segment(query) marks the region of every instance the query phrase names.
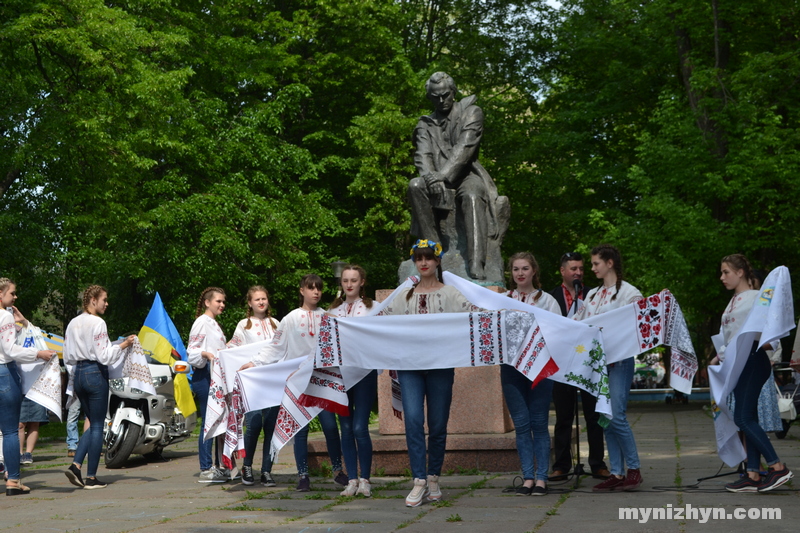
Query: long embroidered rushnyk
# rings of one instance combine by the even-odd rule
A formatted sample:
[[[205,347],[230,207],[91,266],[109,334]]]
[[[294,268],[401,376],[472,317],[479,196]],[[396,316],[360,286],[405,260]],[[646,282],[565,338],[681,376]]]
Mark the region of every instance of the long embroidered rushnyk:
[[[61,421],[62,417],[61,390],[62,392],[60,367],[58,357],[52,357],[48,363],[38,359],[35,363],[19,364],[22,390],[25,397],[43,406],[55,414]],[[48,350],[44,337],[40,329],[29,322],[17,339],[17,343],[25,347],[34,347],[38,350]]]
[[[128,387],[135,388],[141,390],[150,395],[156,394],[145,352],[140,343],[138,337],[134,337],[134,341],[129,347],[122,351],[122,357],[113,364],[108,366],[109,374],[109,379],[122,378],[129,378]]]
[[[788,335],[794,327],[794,313],[790,278],[788,269],[783,265],[773,270],[764,281],[760,294],[739,331],[730,341],[725,349],[725,359],[721,364],[708,367],[709,380],[712,397],[714,401],[714,422],[718,453],[721,459],[730,467],[734,467],[745,459],[746,454],[737,433],[738,429],[734,422],[727,400],[735,387],[754,345],[763,347]]]
[[[614,310],[587,318],[580,322],[602,328],[602,340],[606,363],[612,364],[637,355],[658,346],[665,345],[671,347],[671,365],[670,386],[686,394],[691,393],[692,382],[698,368],[697,360],[680,306],[670,291],[664,290],[658,293],[644,298]],[[552,379],[559,381],[564,377],[564,373],[557,373]]]

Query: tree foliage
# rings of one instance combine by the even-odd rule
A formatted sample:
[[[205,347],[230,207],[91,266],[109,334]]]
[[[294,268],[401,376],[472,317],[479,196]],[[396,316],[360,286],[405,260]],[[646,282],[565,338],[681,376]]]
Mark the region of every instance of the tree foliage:
[[[761,269],[800,263],[794,237],[798,214],[798,15],[795,3],[713,0],[709,3],[567,0],[557,5],[541,0],[267,0],[186,1],[14,0],[0,4],[0,70],[6,84],[0,98],[0,272],[19,281],[23,312],[41,307],[63,322],[75,314],[79,290],[91,283],[105,283],[111,292],[110,325],[118,333],[138,329],[155,292],[160,291],[182,331],[188,329],[199,292],[210,284],[224,287],[237,310],[247,286],[259,282],[269,287],[280,316],[294,306],[299,275],[314,270],[330,281],[328,264],[337,258],[365,265],[371,289],[392,287],[410,241],[406,186],[414,172],[409,135],[419,115],[430,112],[422,86],[432,72],[445,69],[455,77],[461,95],[476,94],[487,118],[481,160],[513,205],[505,246],[508,254],[528,248],[537,255],[546,287],[557,284],[557,261],[562,253],[609,241],[623,249],[629,279],[646,292],[672,288],[703,343],[727,297],[716,282],[719,257],[734,252],[746,253]],[[224,314],[227,329],[240,317],[238,311]]]

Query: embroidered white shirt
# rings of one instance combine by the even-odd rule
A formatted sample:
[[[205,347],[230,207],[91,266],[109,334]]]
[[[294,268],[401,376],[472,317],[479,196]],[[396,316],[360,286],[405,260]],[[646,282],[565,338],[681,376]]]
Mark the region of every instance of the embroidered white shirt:
[[[328,311],[331,314],[337,317],[360,317],[367,316],[369,310],[362,299],[360,298],[351,303],[344,302],[339,306]]]
[[[548,293],[538,289],[530,293],[524,293],[515,289],[507,292],[507,296],[511,298],[553,313],[561,314],[560,307],[554,297]],[[537,294],[541,294],[537,301],[533,301]]]
[[[273,325],[273,321],[278,324],[281,322],[270,318],[261,319],[254,317],[250,317],[250,329],[247,328],[248,319],[244,319],[239,322],[230,341],[227,344],[228,347],[235,347],[270,340],[274,337],[277,327]]]
[[[258,366],[306,356],[313,353],[317,342],[321,319],[325,312],[321,307],[309,312],[301,308],[297,308],[289,313],[281,322],[271,342],[260,350],[253,359],[253,363]]]
[[[441,289],[428,293],[419,293],[415,291],[408,301],[406,297],[410,289],[406,289],[400,292],[381,313],[387,315],[450,313],[468,312],[481,310],[466,299],[460,291],[451,285],[444,285]]]
[[[639,290],[627,282],[622,280],[621,285],[618,293],[615,284],[610,287],[601,286],[590,290],[584,300],[585,307],[579,315],[578,319],[586,318],[619,308],[644,298]],[[612,299],[616,293],[616,298]]]
[[[110,365],[121,359],[122,353],[118,345],[112,344],[109,338],[105,321],[98,316],[85,312],[71,320],[67,327],[65,334],[63,358],[65,364],[74,364],[83,360],[96,361],[104,365]]]
[[[194,322],[190,332],[189,341],[187,345],[187,358],[190,364],[196,368],[205,368],[209,361],[202,356],[202,352],[208,352],[217,357],[218,352],[226,348],[226,341],[224,333],[216,320],[205,314],[201,314]]]
[[[0,363],[5,364],[13,362],[26,363],[31,363],[36,361],[38,350],[35,346],[26,348],[16,344],[18,333],[22,330],[17,328],[12,314],[4,309],[0,309]]]

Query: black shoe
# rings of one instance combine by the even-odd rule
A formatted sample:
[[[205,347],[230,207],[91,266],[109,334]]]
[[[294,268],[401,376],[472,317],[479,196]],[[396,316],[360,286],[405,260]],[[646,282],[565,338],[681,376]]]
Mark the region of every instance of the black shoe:
[[[270,472],[262,472],[260,481],[263,486],[270,487],[275,487],[276,483],[272,476]]]
[[[296,490],[298,492],[307,492],[311,491],[310,478],[306,475],[299,478],[299,481]]]
[[[83,488],[85,485],[82,479],[81,470],[75,464],[71,464],[67,471],[65,471],[65,474],[71,483],[76,486]]]
[[[547,490],[546,487],[536,486],[534,486],[531,493],[534,496],[542,496],[547,494]]]
[[[93,489],[99,489],[106,488],[107,484],[102,482],[96,478],[88,478],[84,483],[84,489],[92,490]]]
[[[758,492],[764,492],[769,491],[781,486],[793,477],[793,473],[784,465],[783,470],[778,470],[770,469],[767,474],[762,480],[761,484],[757,488]]]
[[[245,485],[253,485],[255,482],[253,475],[252,466],[246,465],[242,467],[242,483]]]
[[[340,470],[334,479],[334,482],[342,486],[347,486],[349,482],[349,478],[348,477],[344,472]]]
[[[532,488],[523,485],[521,486],[516,488],[515,494],[518,496],[530,496],[532,492]]]

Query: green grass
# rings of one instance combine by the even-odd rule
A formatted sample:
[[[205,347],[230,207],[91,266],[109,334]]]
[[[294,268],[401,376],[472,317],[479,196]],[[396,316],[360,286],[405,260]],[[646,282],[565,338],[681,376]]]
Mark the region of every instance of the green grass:
[[[457,514],[452,514],[454,515],[450,515],[446,520],[448,522],[460,522],[464,520]]]

